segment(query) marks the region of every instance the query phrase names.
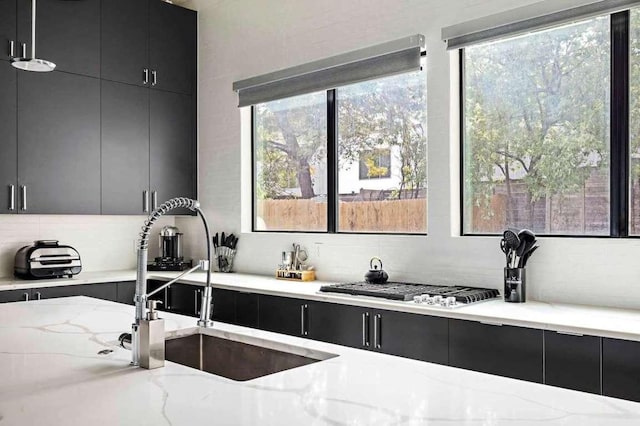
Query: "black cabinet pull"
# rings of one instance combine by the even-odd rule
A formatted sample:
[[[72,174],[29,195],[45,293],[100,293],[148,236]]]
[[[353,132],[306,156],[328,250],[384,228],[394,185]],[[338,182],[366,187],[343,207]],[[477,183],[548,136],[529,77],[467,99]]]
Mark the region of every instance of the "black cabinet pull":
[[[366,312],[362,314],[362,346],[368,347],[370,346],[369,337],[369,314],[370,313]]]
[[[381,335],[381,315],[377,313],[374,317],[374,347],[379,350],[382,346]]]

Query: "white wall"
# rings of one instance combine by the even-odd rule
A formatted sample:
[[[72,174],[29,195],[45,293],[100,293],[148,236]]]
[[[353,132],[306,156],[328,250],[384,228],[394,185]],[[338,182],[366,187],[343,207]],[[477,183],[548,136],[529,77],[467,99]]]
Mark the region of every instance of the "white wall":
[[[200,200],[215,229],[237,233],[246,228],[250,205],[250,144],[246,111],[238,111],[236,94],[231,89],[234,81],[417,33],[425,34],[427,40],[429,179],[429,236],[379,236],[242,233],[235,270],[270,275],[280,260],[280,253],[296,241],[307,247],[321,280],[360,280],[372,255],[380,256],[392,279],[425,282],[501,287],[504,259],[497,237],[458,237],[458,174],[457,55],[447,53],[439,35],[442,27],[534,2],[528,0],[281,0],[190,0],[187,5],[199,11],[199,169]],[[640,308],[640,240],[544,238],[528,269],[529,298],[539,300]],[[196,258],[203,256],[204,246],[200,223],[195,219],[179,218],[176,224],[187,232],[187,251]]]
[[[73,246],[80,253],[84,271],[121,270],[136,268],[136,258],[134,245],[145,219],[143,216],[68,216],[46,215],[0,215],[0,277],[10,277],[13,273],[14,257],[18,249],[39,239],[57,239],[61,244]],[[174,224],[174,217],[162,218],[155,227],[150,246],[150,259],[157,254],[157,234],[164,225]]]

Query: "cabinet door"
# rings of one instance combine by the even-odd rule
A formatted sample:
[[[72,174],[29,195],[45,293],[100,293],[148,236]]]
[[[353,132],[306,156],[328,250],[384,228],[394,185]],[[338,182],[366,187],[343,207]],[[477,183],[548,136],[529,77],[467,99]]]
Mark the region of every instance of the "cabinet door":
[[[371,309],[331,303],[317,302],[310,302],[308,312],[309,316],[308,321],[308,336],[312,339],[340,345],[358,348],[371,348],[371,335],[370,331],[372,311]]]
[[[259,321],[259,296],[256,294],[240,292],[236,292],[236,324],[247,327],[257,328]]]
[[[488,325],[478,322],[459,320],[449,320],[449,361],[451,366],[539,383],[543,381],[543,331],[539,330],[509,326]]]
[[[372,346],[374,350],[389,354],[425,361],[448,365],[448,318],[435,317],[390,311],[376,311],[372,318],[373,323]]]
[[[55,0],[38,0],[37,5],[36,48],[36,57],[55,63],[57,70],[95,77],[100,77],[100,0],[65,1]],[[18,36],[20,43],[26,43],[29,57],[31,50],[31,2],[20,0],[18,4]]]
[[[11,59],[10,44],[12,41],[15,49],[17,49],[16,38],[16,0],[0,0],[0,60],[8,61]]]
[[[148,59],[149,17],[148,10],[149,0],[102,0],[101,23],[102,42],[101,47],[101,78],[141,86],[148,84],[150,74],[146,74],[146,84],[144,70],[148,68]]]
[[[157,200],[157,205],[175,197],[186,197],[195,198],[195,178],[196,168],[193,129],[191,97],[175,93],[159,91],[150,91],[150,172],[151,190],[156,194],[153,198]],[[189,213],[185,210],[181,211],[175,210],[171,214]]]
[[[193,86],[195,81],[196,65],[197,25],[197,14],[193,11],[156,0],[152,0],[150,4],[150,66],[155,75],[152,79],[152,88],[188,94],[193,93]]]
[[[85,296],[105,300],[116,301],[117,297],[117,287],[116,283],[97,283],[95,284],[75,285],[52,287],[40,288],[32,290],[33,298],[38,300],[43,299],[59,298],[63,297],[80,296]]]
[[[134,305],[135,287],[135,281],[130,281],[128,282],[121,282],[117,283],[117,302],[126,304],[130,305]]]
[[[551,331],[544,331],[545,366],[545,384],[597,394],[601,394],[600,365],[601,359],[600,354],[601,338],[592,336],[580,336],[566,335]]]
[[[18,116],[19,140],[18,167],[19,185],[26,187],[27,199],[21,199],[20,212],[40,214],[100,214],[100,83],[97,79],[59,72],[41,73],[20,72],[18,76]]]
[[[101,180],[102,196],[102,214],[143,214],[149,212],[150,199],[149,188],[149,89],[108,81],[102,81],[101,106],[101,127],[102,141],[101,148],[102,176]]]
[[[200,315],[202,293],[203,287],[194,285],[182,284],[174,284],[170,286],[169,297],[170,305],[169,307],[170,311],[181,314],[196,317]]]
[[[162,311],[166,311],[170,310],[169,295],[170,287],[168,287],[148,298],[152,300],[157,300],[163,302],[158,306],[158,310]],[[155,290],[160,287],[166,283],[166,281],[147,280],[147,294]]]
[[[212,315],[214,321],[219,321],[231,324],[236,324],[236,292],[234,291],[214,288],[212,291],[213,304]]]
[[[9,62],[2,61],[0,64],[0,123],[2,123],[2,136],[0,136],[0,214],[17,212],[17,143],[16,86],[17,70],[11,66]],[[0,0],[0,4],[7,3],[6,0]]]
[[[285,334],[297,336],[302,336],[305,334],[304,309],[308,302],[304,300],[298,299],[264,295],[259,295],[259,328],[265,330]]]
[[[0,303],[6,303],[13,302],[26,301],[30,300],[31,296],[31,289],[25,289],[23,290],[12,290],[0,291]]]
[[[603,395],[640,402],[640,342],[603,338],[602,341],[602,375]]]

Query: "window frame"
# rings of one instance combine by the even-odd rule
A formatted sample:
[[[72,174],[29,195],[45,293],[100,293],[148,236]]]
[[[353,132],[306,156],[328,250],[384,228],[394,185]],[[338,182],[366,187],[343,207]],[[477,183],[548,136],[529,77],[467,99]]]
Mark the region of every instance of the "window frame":
[[[326,143],[327,151],[327,231],[295,230],[262,230],[256,229],[257,208],[256,197],[256,149],[257,122],[255,105],[251,105],[251,209],[252,213],[251,222],[251,232],[257,233],[317,234],[364,235],[408,236],[427,236],[429,231],[412,233],[408,232],[389,232],[377,231],[373,232],[353,231],[339,231],[339,224],[338,155],[338,105],[336,94],[338,89],[327,89],[326,93],[327,99],[327,139]],[[425,57],[427,52],[422,52],[420,57]],[[427,195],[425,203],[429,200]]]
[[[590,238],[594,239],[611,238],[640,238],[640,235],[629,235],[630,172],[629,168],[630,148],[629,142],[630,60],[630,9],[610,14],[610,58],[611,62],[610,79],[610,157],[609,173],[610,179],[609,219],[610,227],[608,235],[563,234],[537,234],[544,238]],[[460,208],[459,212],[460,224],[459,235],[465,237],[495,237],[501,235],[493,233],[465,233],[465,127],[466,123],[465,110],[465,48],[458,49],[459,59],[459,178],[460,185],[459,192]]]

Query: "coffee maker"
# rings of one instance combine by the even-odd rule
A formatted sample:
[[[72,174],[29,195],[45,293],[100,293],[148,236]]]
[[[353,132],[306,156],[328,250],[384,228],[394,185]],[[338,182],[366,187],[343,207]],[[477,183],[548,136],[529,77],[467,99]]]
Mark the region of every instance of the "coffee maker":
[[[178,228],[174,226],[164,226],[160,232],[159,237],[159,252],[160,256],[155,258],[153,262],[149,264],[147,269],[151,271],[182,271],[192,268],[192,260],[184,260],[182,252],[182,240],[183,234],[179,232]]]

